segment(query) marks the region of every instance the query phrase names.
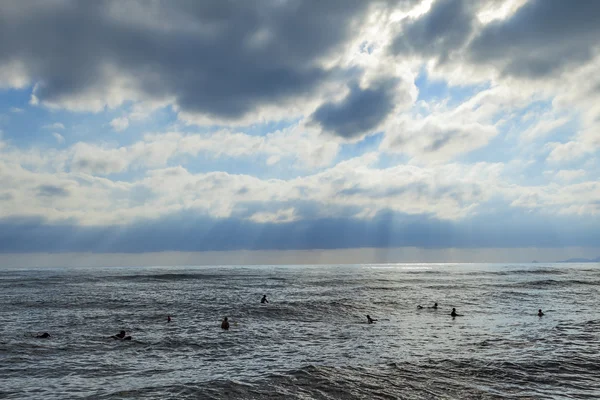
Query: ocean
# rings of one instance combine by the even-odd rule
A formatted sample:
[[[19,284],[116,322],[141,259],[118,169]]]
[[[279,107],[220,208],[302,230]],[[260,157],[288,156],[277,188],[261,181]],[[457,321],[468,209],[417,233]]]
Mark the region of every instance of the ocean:
[[[514,265],[474,264],[403,264],[397,265],[370,265],[80,268],[0,269],[0,398],[16,399],[384,399],[599,399],[600,395],[600,264],[546,264]],[[132,337],[132,341],[117,341],[109,338],[123,329]],[[224,315],[230,319],[232,329],[223,332],[219,326]],[[430,306],[437,301],[439,309],[417,309],[417,305]],[[43,331],[52,334],[47,340],[34,337]],[[464,316],[453,318],[449,315],[453,307]],[[366,314],[379,321],[367,325]],[[270,303],[260,304],[263,293]],[[540,307],[546,315],[537,317]]]

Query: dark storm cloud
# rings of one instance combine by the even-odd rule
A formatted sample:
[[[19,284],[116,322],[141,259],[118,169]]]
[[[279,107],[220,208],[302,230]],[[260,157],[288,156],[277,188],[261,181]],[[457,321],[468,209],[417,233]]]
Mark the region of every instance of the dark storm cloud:
[[[259,105],[277,103],[284,99],[313,92],[319,84],[335,75],[336,71],[323,68],[316,62],[344,43],[355,33],[355,23],[363,18],[371,2],[394,4],[399,2],[351,0],[278,0],[246,1],[225,0],[195,1],[190,0],[139,2],[131,0],[115,1],[43,1],[0,2],[0,67],[19,60],[29,77],[40,83],[35,92],[39,100],[58,103],[79,96],[103,92],[115,74],[121,74],[128,79],[127,88],[146,98],[173,98],[182,111],[203,113],[224,118],[238,118]]]
[[[403,24],[401,33],[395,38],[391,46],[392,53],[404,55],[416,54],[428,56],[434,56],[444,61],[450,52],[459,48],[465,44],[473,30],[474,24],[474,8],[471,1],[465,0],[437,0],[433,4],[429,12],[417,19],[411,20]]]
[[[389,79],[377,83],[367,88],[362,88],[356,83],[350,86],[350,92],[340,103],[329,102],[322,105],[312,114],[311,120],[321,126],[323,130],[345,138],[354,138],[370,132],[386,119],[395,107],[395,93],[399,81],[393,79]]]
[[[138,222],[128,226],[87,227],[70,224],[48,223],[41,219],[29,218],[12,218],[0,220],[0,252],[7,253],[34,252],[120,252],[133,253],[163,251],[262,250],[321,249],[372,247],[381,248],[411,246],[430,248],[480,248],[531,247],[600,246],[600,224],[597,219],[550,218],[513,209],[501,214],[480,215],[459,222],[443,221],[427,215],[408,215],[382,211],[372,219],[338,218],[311,219],[279,224],[263,224],[235,218],[221,219],[182,213],[150,221]]]
[[[531,0],[509,18],[488,24],[471,43],[468,50],[470,59],[478,63],[498,63],[505,74],[536,78],[546,76],[566,66],[587,61],[597,54],[600,42],[600,1],[590,0],[567,1],[563,0]]]
[[[600,2],[595,0],[568,1],[562,0],[530,0],[510,17],[483,25],[477,22],[476,12],[484,5],[494,3],[469,0],[436,0],[428,12],[416,19],[401,23],[401,31],[393,41],[391,47],[392,53],[400,55],[417,55],[436,58],[443,63],[453,51],[474,63],[491,65],[505,74],[533,78],[545,77],[570,65],[575,65],[588,61],[598,53],[600,32]]]

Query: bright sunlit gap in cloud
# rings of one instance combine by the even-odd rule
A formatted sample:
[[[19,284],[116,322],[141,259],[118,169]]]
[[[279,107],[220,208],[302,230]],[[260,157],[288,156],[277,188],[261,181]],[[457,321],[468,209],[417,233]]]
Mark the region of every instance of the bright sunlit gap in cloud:
[[[359,249],[380,249],[360,253],[363,262],[439,261],[454,254],[459,261],[562,259],[600,254],[600,106],[599,3],[531,0],[376,0],[340,2],[241,2],[233,6],[203,2],[94,2],[5,2],[0,5],[0,253],[36,258],[35,254],[128,254],[145,261],[144,254],[164,252],[176,263],[176,253],[231,252],[218,262],[235,262],[239,251],[271,252],[285,263],[283,252],[313,251],[330,261],[333,250],[340,262],[352,261]],[[422,249],[414,258],[396,249]],[[547,249],[550,258],[543,258],[538,249]]]

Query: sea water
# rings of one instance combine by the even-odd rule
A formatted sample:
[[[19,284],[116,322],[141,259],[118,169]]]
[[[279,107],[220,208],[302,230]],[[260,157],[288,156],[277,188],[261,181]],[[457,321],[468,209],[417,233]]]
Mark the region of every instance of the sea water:
[[[0,269],[0,398],[64,399],[73,398],[116,399],[136,398],[345,399],[391,399],[600,398],[600,264],[549,264],[513,265],[471,264],[405,265],[366,265],[97,268]],[[134,340],[117,342],[109,337],[124,329]],[[231,320],[231,330],[222,332],[219,325],[225,315]],[[417,305],[430,306],[437,301],[439,309],[417,309]],[[454,306],[463,317],[452,318],[449,314]],[[34,338],[43,331],[52,334],[50,339]],[[367,325],[366,313],[379,321]],[[265,293],[270,303],[259,303]],[[540,307],[546,315],[536,316]]]

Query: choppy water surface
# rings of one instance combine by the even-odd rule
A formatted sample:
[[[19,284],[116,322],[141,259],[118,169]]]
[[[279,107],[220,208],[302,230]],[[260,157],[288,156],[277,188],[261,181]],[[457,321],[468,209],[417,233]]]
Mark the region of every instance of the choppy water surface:
[[[234,398],[343,399],[600,398],[600,264],[525,265],[480,265],[410,265],[300,266],[68,269],[0,269],[0,398],[58,399],[84,397],[97,398]],[[120,343],[106,338],[124,328],[135,340]],[[229,333],[219,330],[221,317],[227,315],[233,323]],[[416,310],[417,304],[430,305],[437,300],[440,310]],[[31,336],[44,330],[52,334],[51,340],[36,339]],[[465,316],[453,319],[448,315],[453,306]],[[365,313],[380,320],[374,325],[365,324]],[[260,305],[261,294],[267,294],[271,304]],[[547,315],[537,318],[537,308],[542,308]],[[166,315],[173,316],[173,323],[166,324]]]

